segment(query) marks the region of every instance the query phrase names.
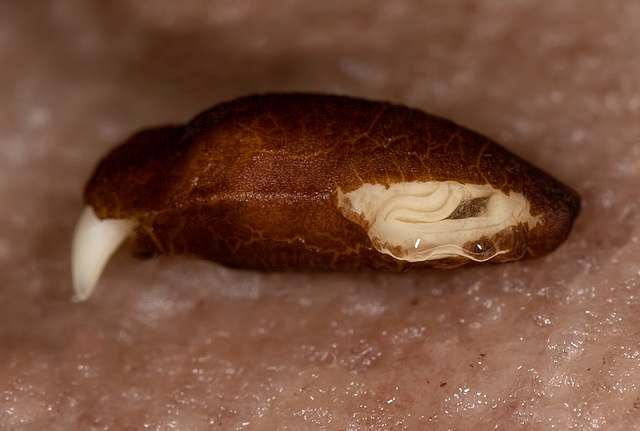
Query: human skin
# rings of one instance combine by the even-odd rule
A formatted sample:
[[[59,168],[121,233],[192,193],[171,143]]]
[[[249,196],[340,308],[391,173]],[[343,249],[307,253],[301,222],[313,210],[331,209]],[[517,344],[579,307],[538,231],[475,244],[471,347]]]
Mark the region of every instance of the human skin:
[[[414,429],[541,429],[575,427],[579,429],[632,429],[639,420],[640,350],[637,342],[640,215],[637,209],[640,162],[638,110],[640,105],[638,9],[633,2],[533,2],[418,2],[338,3],[286,2],[287,14],[279,2],[149,3],[74,1],[0,3],[0,93],[5,101],[0,108],[0,363],[0,428],[15,429]],[[72,296],[69,261],[72,230],[82,206],[82,187],[103,154],[134,132],[149,125],[182,122],[215,103],[265,91],[308,91],[343,94],[401,103],[454,120],[489,137],[576,189],[583,197],[583,209],[568,240],[548,257],[513,263],[412,274],[271,274],[229,269],[208,262],[184,258],[136,259],[125,246],[110,263],[93,297],[83,304]]]

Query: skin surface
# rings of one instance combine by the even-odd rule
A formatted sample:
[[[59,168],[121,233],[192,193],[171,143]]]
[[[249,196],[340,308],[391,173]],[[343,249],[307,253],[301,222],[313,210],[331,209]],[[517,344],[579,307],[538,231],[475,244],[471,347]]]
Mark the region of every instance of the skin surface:
[[[636,430],[640,421],[640,347],[638,343],[640,257],[640,9],[637,1],[534,0],[453,2],[449,1],[181,1],[76,0],[0,1],[0,311],[0,430],[466,430]],[[233,270],[198,259],[169,257],[139,261],[125,248],[114,256],[90,300],[80,303],[71,293],[69,249],[86,182],[103,156],[138,130],[153,124],[184,123],[214,103],[269,91],[344,94],[412,106],[480,132],[572,187],[582,196],[583,207],[570,236],[556,251],[540,259],[407,274],[294,274]]]
[[[489,244],[482,251],[489,259],[502,242],[506,248],[491,262],[511,261],[526,255],[539,256],[556,248],[567,236],[581,205],[577,193],[484,137],[448,121],[401,106],[346,97],[306,94],[276,94],[243,98],[214,107],[182,127],[167,127],[141,132],[106,156],[85,188],[85,199],[100,219],[127,219],[138,223],[138,248],[147,250],[146,254],[194,254],[229,266],[265,270],[298,270],[407,269],[413,264],[380,252],[371,242],[365,222],[357,223],[357,214],[349,220],[339,208],[337,193],[348,194],[365,184],[380,185],[388,189],[392,184],[454,181],[461,184],[488,185],[505,193],[520,193],[530,204],[530,214],[538,220],[533,230],[519,222],[491,236],[474,238]],[[472,261],[462,255],[433,261],[415,262],[414,266],[456,267]],[[465,246],[473,252],[474,240]]]

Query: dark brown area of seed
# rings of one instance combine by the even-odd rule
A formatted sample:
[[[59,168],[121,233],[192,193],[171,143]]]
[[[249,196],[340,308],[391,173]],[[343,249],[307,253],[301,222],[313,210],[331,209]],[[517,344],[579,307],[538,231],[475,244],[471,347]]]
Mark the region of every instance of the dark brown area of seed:
[[[461,203],[446,219],[452,220],[469,218],[476,217],[480,216],[485,213],[490,197],[481,197],[468,200]]]

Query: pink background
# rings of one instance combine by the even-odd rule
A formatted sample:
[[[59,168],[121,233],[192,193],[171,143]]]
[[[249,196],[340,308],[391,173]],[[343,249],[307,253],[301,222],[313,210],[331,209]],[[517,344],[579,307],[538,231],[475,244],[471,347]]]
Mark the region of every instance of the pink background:
[[[0,429],[302,430],[537,429],[630,429],[640,422],[640,213],[638,209],[640,166],[640,3],[635,1],[535,0],[491,1],[326,0],[116,1],[84,0],[0,1]],[[101,155],[139,128],[187,120],[206,107],[243,95],[269,91],[308,91],[344,94],[397,102],[446,117],[493,138],[582,193],[584,209],[568,241],[549,257],[519,263],[406,276],[378,274],[263,274],[229,270],[208,262],[179,258],[137,261],[126,247],[116,254],[90,301],[79,304],[72,295],[69,270],[70,236],[82,206],[81,189]]]

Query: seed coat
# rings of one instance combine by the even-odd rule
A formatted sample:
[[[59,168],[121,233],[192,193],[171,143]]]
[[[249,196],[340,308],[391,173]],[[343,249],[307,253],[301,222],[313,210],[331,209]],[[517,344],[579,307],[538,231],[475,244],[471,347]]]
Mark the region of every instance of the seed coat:
[[[403,271],[415,266],[456,267],[469,262],[500,262],[548,253],[565,240],[580,209],[580,198],[576,192],[487,138],[444,119],[402,106],[347,97],[309,94],[272,94],[240,98],[205,111],[185,126],[169,126],[142,131],[104,157],[87,185],[83,197],[98,219],[128,220],[134,223],[136,248],[142,254],[191,254],[229,266],[265,270],[346,270],[370,268]]]

